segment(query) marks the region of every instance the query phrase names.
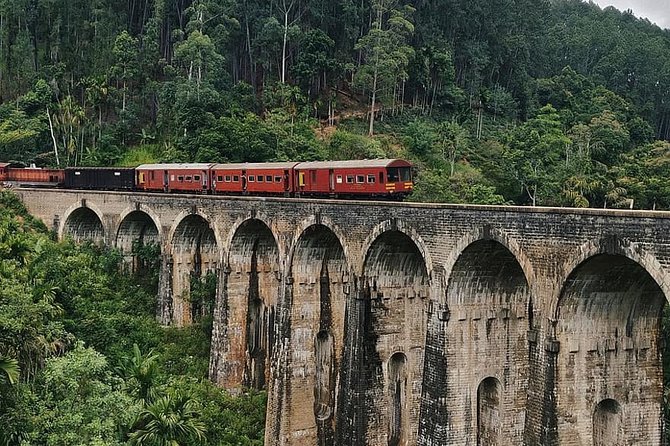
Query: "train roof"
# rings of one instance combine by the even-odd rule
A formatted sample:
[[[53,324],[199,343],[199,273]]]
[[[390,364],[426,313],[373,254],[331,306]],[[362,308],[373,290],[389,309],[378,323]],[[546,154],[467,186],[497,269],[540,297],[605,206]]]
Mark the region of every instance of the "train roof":
[[[298,169],[324,169],[347,168],[377,168],[400,167],[410,167],[411,163],[401,159],[367,159],[365,160],[354,160],[332,161],[323,161],[303,162],[298,164],[295,168]]]
[[[211,167],[214,169],[233,169],[237,170],[256,169],[290,169],[295,167],[299,163],[295,162],[269,162],[265,163],[245,163],[215,164]]]
[[[134,170],[134,168],[130,167],[92,167],[84,166],[82,167],[67,167],[64,169],[70,171],[75,170],[79,171],[82,170],[96,170],[123,171]]]
[[[137,167],[137,169],[144,170],[170,170],[179,169],[183,170],[192,169],[208,169],[215,165],[213,163],[160,163],[156,164],[144,164]]]
[[[10,163],[0,163],[0,168],[4,168],[9,166],[12,164]]]

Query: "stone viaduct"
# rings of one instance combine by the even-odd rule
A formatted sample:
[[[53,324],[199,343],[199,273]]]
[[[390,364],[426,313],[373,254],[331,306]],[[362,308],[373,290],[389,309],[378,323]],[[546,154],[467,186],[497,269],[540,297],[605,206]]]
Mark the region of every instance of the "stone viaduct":
[[[187,325],[195,312],[189,297],[190,278],[211,271],[218,275],[209,378],[233,392],[245,387],[267,388],[269,394],[266,445],[608,445],[661,445],[663,387],[660,330],[661,311],[670,293],[670,213],[652,212],[419,204],[20,189],[18,193],[32,213],[62,236],[93,240],[118,247],[132,262],[132,243],[158,241],[163,252],[157,317],[164,324]]]

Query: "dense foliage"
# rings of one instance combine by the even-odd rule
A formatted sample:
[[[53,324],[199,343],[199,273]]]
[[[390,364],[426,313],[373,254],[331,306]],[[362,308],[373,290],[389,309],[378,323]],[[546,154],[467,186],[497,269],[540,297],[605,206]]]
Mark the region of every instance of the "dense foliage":
[[[0,194],[0,445],[120,445],[127,444],[147,446],[170,444],[259,445],[263,442],[265,396],[254,392],[233,398],[206,380],[211,322],[204,321],[186,329],[163,328],[155,322],[155,281],[140,280],[123,272],[120,254],[91,245],[76,246],[69,242],[54,243],[44,227],[32,219],[14,196],[3,190]],[[203,296],[210,296],[211,278],[205,278],[201,287]]]
[[[417,162],[418,187],[414,199],[459,202],[612,207],[669,208],[670,194],[665,180],[670,164],[670,33],[628,13],[575,0],[196,0],[71,1],[4,0],[0,2],[0,158],[48,165],[113,164],[135,165],[149,161],[258,161],[403,156]]]

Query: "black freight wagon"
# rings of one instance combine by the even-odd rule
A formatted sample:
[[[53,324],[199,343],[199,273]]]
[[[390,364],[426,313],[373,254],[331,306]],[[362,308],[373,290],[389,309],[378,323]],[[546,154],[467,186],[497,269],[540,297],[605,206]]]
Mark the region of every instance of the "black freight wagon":
[[[133,190],[135,187],[135,168],[89,167],[72,167],[65,169],[65,187],[69,189],[90,189],[113,190]]]

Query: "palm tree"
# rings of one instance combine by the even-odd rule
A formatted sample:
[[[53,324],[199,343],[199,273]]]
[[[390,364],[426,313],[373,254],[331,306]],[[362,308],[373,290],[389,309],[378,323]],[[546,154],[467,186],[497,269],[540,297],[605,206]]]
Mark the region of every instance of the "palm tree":
[[[153,387],[159,371],[158,366],[159,355],[154,354],[153,350],[149,351],[146,355],[143,355],[137,344],[133,344],[133,355],[124,359],[119,370],[119,374],[127,379],[135,379],[139,386],[139,395],[145,404],[149,404],[155,397]]]
[[[5,358],[0,355],[0,383],[7,382],[11,384],[16,383],[19,377],[20,369],[17,360],[13,359]]]
[[[130,445],[137,446],[178,446],[198,444],[205,441],[206,426],[198,419],[199,415],[194,402],[190,395],[178,391],[159,398],[141,412],[132,427],[129,435]]]

